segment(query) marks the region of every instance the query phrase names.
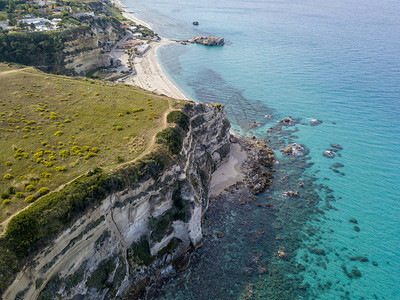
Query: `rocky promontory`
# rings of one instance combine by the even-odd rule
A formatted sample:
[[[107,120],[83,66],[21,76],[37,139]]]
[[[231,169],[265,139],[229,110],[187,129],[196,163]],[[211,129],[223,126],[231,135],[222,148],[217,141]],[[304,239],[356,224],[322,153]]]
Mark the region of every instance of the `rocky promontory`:
[[[221,38],[213,36],[207,36],[209,37],[201,36],[197,36],[185,42],[191,43],[195,43],[204,45],[209,46],[223,46],[225,43],[224,38]]]

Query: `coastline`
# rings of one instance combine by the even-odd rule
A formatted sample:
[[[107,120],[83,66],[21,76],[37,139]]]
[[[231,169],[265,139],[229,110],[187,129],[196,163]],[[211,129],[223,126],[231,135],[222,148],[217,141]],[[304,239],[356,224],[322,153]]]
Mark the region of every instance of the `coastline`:
[[[157,42],[151,42],[149,50],[141,57],[137,57],[133,60],[133,64],[136,71],[136,74],[128,78],[125,83],[138,86],[149,91],[168,96],[174,98],[188,100],[190,99],[175,85],[171,81],[162,69],[157,60],[156,50],[160,47],[174,42],[165,38],[161,38],[161,40]],[[124,17],[138,24],[151,28],[147,23],[135,17],[127,11],[125,6],[118,0],[111,0],[112,3],[121,10]]]

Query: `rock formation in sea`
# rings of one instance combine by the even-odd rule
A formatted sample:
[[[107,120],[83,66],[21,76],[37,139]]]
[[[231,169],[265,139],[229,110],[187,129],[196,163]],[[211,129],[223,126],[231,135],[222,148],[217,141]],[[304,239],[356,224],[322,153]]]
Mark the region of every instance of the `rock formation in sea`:
[[[198,36],[186,41],[190,43],[195,43],[204,45],[209,46],[223,46],[225,43],[224,38],[221,38],[213,36],[207,36],[209,37],[202,36]]]

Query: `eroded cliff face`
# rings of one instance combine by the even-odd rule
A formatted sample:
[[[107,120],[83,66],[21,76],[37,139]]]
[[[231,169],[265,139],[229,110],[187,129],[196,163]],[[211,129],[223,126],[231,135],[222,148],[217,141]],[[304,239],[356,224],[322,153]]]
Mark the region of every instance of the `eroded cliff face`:
[[[230,123],[224,118],[224,112],[221,107],[199,104],[190,104],[185,107],[184,111],[190,118],[190,124],[183,142],[183,148],[175,162],[156,179],[150,179],[120,192],[112,194],[102,201],[100,205],[94,207],[56,238],[51,245],[42,250],[19,274],[3,295],[4,299],[99,299],[122,298],[133,299],[138,296],[154,281],[163,274],[183,269],[189,264],[191,251],[202,244],[201,219],[207,207],[211,174],[229,154],[230,149],[229,134]]]
[[[103,51],[103,46],[106,41],[116,41],[121,39],[124,35],[124,31],[118,21],[112,18],[100,17],[87,17],[83,22],[88,26],[81,30],[72,32],[64,41],[64,50],[63,48],[65,68],[71,70],[79,74],[83,74],[92,69],[103,66],[110,66],[110,58],[109,54]]]

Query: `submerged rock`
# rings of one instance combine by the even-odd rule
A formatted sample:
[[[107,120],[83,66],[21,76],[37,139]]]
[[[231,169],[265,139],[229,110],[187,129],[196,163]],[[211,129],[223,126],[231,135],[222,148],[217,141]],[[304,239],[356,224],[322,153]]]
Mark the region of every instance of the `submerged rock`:
[[[343,263],[342,268],[343,272],[350,278],[352,279],[355,278],[359,278],[363,275],[362,274],[357,268],[355,268],[350,272],[348,272],[346,267]]]
[[[263,125],[259,122],[254,121],[254,122],[248,124],[248,127],[251,128],[255,128],[260,126]]]
[[[351,273],[353,276],[353,278],[359,278],[363,275],[362,274],[357,268],[354,268]]]
[[[348,221],[355,224],[358,224],[358,221],[354,218],[352,218]]]
[[[294,119],[290,117],[287,117],[283,119],[278,122],[282,124],[282,125],[291,126],[295,124],[295,120]]]
[[[354,230],[357,232],[361,231],[359,230],[361,229],[357,226],[354,226]]]
[[[292,197],[299,196],[299,192],[297,191],[286,191],[282,192],[282,195],[287,196],[288,198],[288,196]]]
[[[316,119],[311,119],[310,121],[310,125],[313,126],[317,126],[323,123],[323,121]]]
[[[334,168],[343,168],[344,166],[344,164],[338,162],[334,164],[331,166]]]
[[[253,271],[254,270],[250,267],[244,269],[244,273],[247,275],[251,275]]]
[[[326,254],[324,250],[322,249],[311,249],[310,252],[314,254],[325,256]]]
[[[355,257],[350,257],[350,260],[354,261],[357,260],[361,262],[369,262],[369,259],[366,257],[362,257],[359,256]]]
[[[343,150],[343,147],[336,143],[332,143],[329,145],[333,148],[335,148],[339,150]]]

